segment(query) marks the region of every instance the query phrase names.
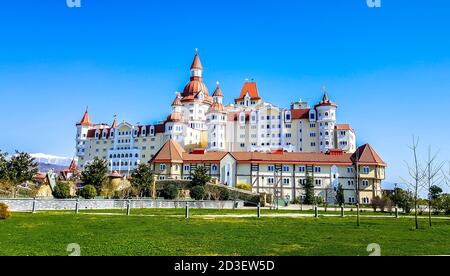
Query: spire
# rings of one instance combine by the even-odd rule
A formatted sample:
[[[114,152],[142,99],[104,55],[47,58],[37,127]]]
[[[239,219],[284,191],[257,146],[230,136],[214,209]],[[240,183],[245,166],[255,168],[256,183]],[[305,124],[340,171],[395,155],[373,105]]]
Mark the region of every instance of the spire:
[[[92,125],[89,114],[88,113],[88,108],[86,108],[86,110],[79,124],[76,125],[83,126],[90,126]]]
[[[217,86],[215,91],[213,95],[213,97],[224,97],[224,96],[220,87],[220,84],[218,80],[217,82]]]
[[[176,92],[176,97],[173,102],[172,105],[172,107],[178,106],[182,106],[181,99],[181,94],[178,92]]]
[[[325,86],[322,87],[324,95],[322,101],[323,103],[327,103],[330,102],[329,97],[328,99],[327,91]]]
[[[111,127],[112,128],[114,129],[118,127],[117,121],[116,118],[117,120],[117,115],[114,115],[114,120]]]
[[[199,70],[203,70],[203,68],[199,57],[198,50],[199,49],[196,49],[196,53],[190,69],[192,70],[196,69]]]

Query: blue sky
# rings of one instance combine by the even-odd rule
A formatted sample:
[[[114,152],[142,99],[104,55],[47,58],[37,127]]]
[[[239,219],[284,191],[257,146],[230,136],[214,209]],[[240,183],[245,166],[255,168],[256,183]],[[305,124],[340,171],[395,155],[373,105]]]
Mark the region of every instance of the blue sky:
[[[93,121],[111,123],[114,114],[133,123],[152,123],[164,118],[170,110],[175,91],[182,89],[188,79],[188,70],[196,48],[200,49],[206,83],[212,89],[218,79],[229,103],[239,92],[245,78],[255,78],[265,100],[281,106],[287,106],[299,97],[314,103],[320,99],[322,85],[326,86],[332,99],[339,104],[339,121],[351,124],[357,130],[359,144],[371,143],[389,165],[387,182],[400,182],[400,176],[406,176],[403,161],[409,158],[408,145],[413,134],[420,137],[424,156],[428,144],[440,151],[442,159],[450,159],[448,108],[450,101],[450,2],[439,0],[382,0],[382,9],[368,9],[365,0],[283,0],[275,1],[235,0],[220,1],[190,0],[157,1],[143,0],[82,0],[82,9],[68,9],[64,0],[2,0],[0,6],[0,84],[2,131],[0,138],[0,149],[13,153],[15,149],[66,156],[74,155],[75,122],[79,121],[87,105]]]

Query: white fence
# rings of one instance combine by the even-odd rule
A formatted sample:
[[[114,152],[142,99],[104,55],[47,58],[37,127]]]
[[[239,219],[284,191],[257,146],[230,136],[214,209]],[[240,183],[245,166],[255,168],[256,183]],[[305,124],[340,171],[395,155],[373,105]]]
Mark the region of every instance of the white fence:
[[[0,199],[0,203],[6,203],[13,212],[51,211],[74,210],[99,210],[126,209],[129,202],[131,209],[139,209],[162,208],[168,209],[185,208],[188,203],[190,208],[199,209],[232,209],[241,208],[245,205],[243,201],[180,201],[148,200],[144,199],[140,200],[133,199],[131,200],[95,199],[91,200],[79,199],[58,200],[54,199]]]

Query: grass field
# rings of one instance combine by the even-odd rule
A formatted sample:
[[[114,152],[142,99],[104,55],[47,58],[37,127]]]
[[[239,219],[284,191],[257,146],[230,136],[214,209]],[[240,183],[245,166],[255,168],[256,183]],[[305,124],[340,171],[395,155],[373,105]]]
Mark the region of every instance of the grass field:
[[[227,214],[231,211],[191,210],[193,217],[187,222],[182,216],[184,210],[140,210],[141,215],[158,215],[154,216],[113,216],[90,214],[75,214],[55,212],[33,214],[15,213],[11,219],[0,221],[0,255],[69,255],[66,249],[68,244],[76,243],[81,246],[81,255],[168,255],[183,256],[214,255],[249,256],[272,255],[357,255],[366,256],[370,254],[365,250],[369,244],[376,243],[381,245],[381,255],[450,255],[450,220],[436,220],[434,228],[430,229],[426,226],[426,220],[421,220],[423,229],[413,230],[413,220],[409,218],[398,219],[392,218],[362,218],[360,229],[355,226],[355,218],[324,217],[319,219],[305,218],[264,217],[260,219],[254,218],[209,218],[201,216],[207,214]],[[134,209],[133,214],[139,214]],[[249,212],[245,210],[238,213]]]

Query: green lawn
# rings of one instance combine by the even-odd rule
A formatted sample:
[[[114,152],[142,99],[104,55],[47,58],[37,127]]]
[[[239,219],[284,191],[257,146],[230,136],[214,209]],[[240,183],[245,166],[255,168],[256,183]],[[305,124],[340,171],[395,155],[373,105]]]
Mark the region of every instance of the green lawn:
[[[422,229],[413,231],[413,220],[409,218],[398,219],[390,218],[362,218],[362,224],[360,228],[355,227],[355,218],[263,218],[259,220],[255,218],[208,218],[197,216],[186,222],[183,217],[108,216],[102,215],[82,214],[78,215],[66,213],[53,212],[33,214],[15,213],[11,219],[0,221],[0,255],[68,255],[66,249],[68,244],[75,243],[81,245],[81,255],[174,255],[178,256],[193,255],[330,255],[368,255],[366,249],[369,243],[380,243],[382,255],[450,255],[450,220],[436,220],[434,229],[427,228],[425,220],[421,220]],[[183,214],[183,210],[153,210],[160,214]],[[199,213],[207,211],[194,210]]]

